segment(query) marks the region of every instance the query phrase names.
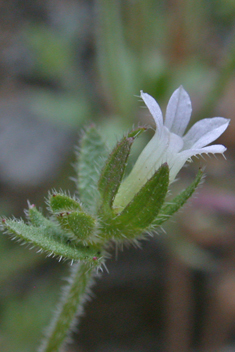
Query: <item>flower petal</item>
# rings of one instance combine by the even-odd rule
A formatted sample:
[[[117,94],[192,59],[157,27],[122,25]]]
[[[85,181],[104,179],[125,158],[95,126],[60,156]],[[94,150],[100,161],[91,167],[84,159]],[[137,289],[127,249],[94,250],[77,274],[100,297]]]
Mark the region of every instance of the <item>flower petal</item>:
[[[148,94],[141,91],[141,97],[148,108],[151,114],[154,119],[156,124],[157,130],[156,130],[158,134],[161,134],[163,126],[163,118],[161,110],[158,104],[153,97],[152,97]]]
[[[170,173],[170,182],[172,182],[175,178],[178,173],[183,166],[191,157],[205,153],[206,154],[212,153],[213,154],[218,153],[223,154],[226,150],[227,148],[222,145],[214,145],[206,147],[197,149],[191,149],[185,150],[177,154],[177,156],[173,161],[171,164]]]
[[[223,154],[227,149],[226,147],[220,144],[216,145],[213,145],[201,148],[194,148],[186,150],[183,151],[179,153],[179,156],[181,157],[188,158],[186,159],[193,157],[191,156],[200,155],[206,152],[206,154],[213,153],[213,154],[218,153]]]
[[[186,129],[189,122],[192,110],[191,101],[189,96],[182,86],[180,86],[172,95],[170,99],[166,109],[166,113],[164,125],[172,132],[180,136],[184,135],[185,129]]]
[[[200,148],[205,146],[209,144],[215,140],[225,131],[228,126],[230,120],[220,117],[215,117],[213,118],[207,118],[199,121],[195,123],[183,138],[184,142],[184,148],[185,150],[191,148]]]

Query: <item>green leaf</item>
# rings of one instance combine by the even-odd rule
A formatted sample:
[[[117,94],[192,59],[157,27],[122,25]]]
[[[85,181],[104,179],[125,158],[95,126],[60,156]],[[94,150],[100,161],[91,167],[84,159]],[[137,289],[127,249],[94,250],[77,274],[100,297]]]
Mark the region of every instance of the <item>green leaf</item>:
[[[135,138],[139,136],[141,134],[147,130],[147,128],[143,127],[141,127],[128,133],[128,138]]]
[[[29,209],[26,212],[26,214],[28,218],[32,224],[32,225],[37,227],[44,226],[46,227],[51,225],[51,221],[44,217],[42,213],[36,209],[37,208],[33,205],[29,205]]]
[[[160,215],[157,217],[153,223],[154,226],[158,226],[165,222],[171,216],[181,208],[192,195],[202,180],[203,174],[202,170],[200,169],[194,181],[183,191],[177,196],[169,203],[164,205],[160,211]]]
[[[108,154],[108,152],[104,142],[103,142],[102,138],[98,132],[96,127],[93,125],[85,131],[80,143],[80,149],[77,155],[77,162],[75,167],[77,175],[78,180],[77,185],[79,193],[79,197],[84,206],[86,206],[93,213],[95,212],[97,200],[99,199],[99,193],[97,189],[98,180],[100,175],[100,171],[104,165],[104,161]]]
[[[82,241],[84,243],[82,244],[87,244],[91,242],[94,240],[95,228],[95,220],[89,215],[83,212],[78,212],[74,211],[72,212],[60,213],[57,217],[58,220],[61,225],[62,228],[72,235],[72,238],[78,241]]]
[[[29,220],[32,225],[36,227],[40,227],[43,228],[44,232],[51,236],[57,237],[61,238],[63,235],[63,233],[59,227],[56,223],[50,220],[43,216],[43,214],[39,211],[38,211],[34,205],[30,205],[28,210],[26,213]]]
[[[33,113],[41,118],[49,120],[49,122],[60,126],[60,128],[67,129],[78,129],[84,121],[90,117],[91,111],[91,107],[88,100],[84,95],[84,92],[82,91],[74,93],[69,90],[69,92],[60,92],[47,89],[31,88],[29,94],[29,108]]]
[[[124,137],[116,146],[112,152],[109,156],[103,169],[101,173],[100,180],[99,178],[98,188],[100,192],[102,200],[102,206],[101,204],[102,211],[107,211],[111,210],[112,204],[121,182],[126,165],[126,164],[134,138],[130,138]]]
[[[72,54],[73,50],[72,46],[68,40],[62,35],[55,31],[51,30],[47,27],[43,25],[38,25],[34,23],[33,26],[30,26],[28,31],[25,32],[26,40],[28,45],[33,52],[34,62],[34,69],[39,76],[44,78],[51,79],[55,79],[58,81],[66,71],[70,73],[70,68],[72,65]]]
[[[101,195],[102,200],[101,211],[105,211],[109,213],[112,208],[113,201],[117,192],[123,177],[128,157],[130,153],[131,147],[136,137],[146,129],[144,128],[139,128],[139,129],[132,131],[118,143],[110,154],[102,171],[99,179],[98,188]]]
[[[9,234],[17,237],[22,240],[40,248],[41,251],[46,251],[50,255],[55,256],[59,256],[61,260],[63,258],[73,260],[77,260],[92,261],[94,257],[97,258],[101,256],[100,249],[96,247],[92,246],[73,245],[73,244],[60,241],[57,240],[45,233],[42,228],[27,225],[22,221],[7,219],[2,219],[2,226]]]
[[[104,237],[109,238],[121,239],[125,238],[129,239],[138,237],[145,229],[149,227],[161,208],[168,190],[169,178],[169,169],[167,164],[163,164],[134,197],[133,199],[116,218],[112,219],[109,224],[103,224],[104,230],[103,228]]]
[[[49,205],[53,213],[60,213],[68,211],[78,210],[82,210],[80,203],[74,199],[66,195],[59,193],[53,193],[53,194],[49,196]]]
[[[133,51],[131,51],[129,45],[125,41],[125,35],[122,20],[121,7],[119,2],[107,0],[96,0],[97,12],[98,29],[96,33],[97,63],[103,87],[114,111],[114,113],[122,117],[126,123],[132,114],[135,107],[135,100],[131,98],[134,92],[139,85],[139,80],[141,73],[140,65],[138,59],[138,55],[135,55]]]
[[[167,164],[163,164],[155,173],[146,183],[141,189],[134,197],[133,199],[117,217],[116,216],[115,222],[122,224],[124,226],[128,226],[136,228],[145,229],[156,217],[165,199],[166,194],[168,189],[169,181],[169,169]]]

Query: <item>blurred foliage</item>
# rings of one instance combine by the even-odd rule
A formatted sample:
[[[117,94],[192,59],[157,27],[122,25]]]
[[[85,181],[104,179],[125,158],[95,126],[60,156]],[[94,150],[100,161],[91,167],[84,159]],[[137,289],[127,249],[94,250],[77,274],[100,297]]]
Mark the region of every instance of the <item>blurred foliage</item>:
[[[134,96],[142,89],[157,98],[160,104],[164,104],[174,89],[181,84],[194,96],[196,117],[206,117],[219,109],[219,104],[228,86],[234,81],[235,54],[234,45],[234,28],[235,4],[233,0],[223,1],[183,0],[177,1],[133,0],[123,1],[95,0],[91,2],[78,1],[74,2],[43,2],[45,17],[41,16],[41,11],[31,9],[32,4],[28,2],[17,2],[18,10],[18,24],[16,42],[8,52],[3,53],[0,61],[2,72],[12,65],[11,74],[17,90],[22,85],[27,87],[27,102],[32,112],[41,118],[50,120],[53,124],[60,125],[62,129],[79,130],[84,123],[96,122],[110,146],[128,128],[134,123],[148,123],[139,109],[140,105],[139,100]],[[34,288],[21,283],[15,292],[14,287],[6,288],[8,294],[1,293],[0,348],[3,352],[17,351],[22,352],[35,350],[35,345],[39,338],[41,329],[49,321],[50,313],[56,302],[58,288],[61,283],[54,274],[42,276]],[[1,287],[8,287],[8,280],[23,276],[29,269],[33,272],[41,269],[45,258],[1,239],[0,253],[2,270],[0,276]],[[210,262],[210,258],[196,246],[187,243],[187,238],[178,237],[177,244],[177,251],[184,259],[189,245],[192,255],[184,260],[194,267],[201,266],[200,261]],[[15,17],[10,17],[12,3],[6,6],[8,17],[8,28],[0,28],[6,36],[15,25]],[[134,161],[139,150],[146,141],[143,137],[135,148],[132,156]],[[26,55],[19,66],[17,59],[25,49]],[[15,205],[1,210],[8,216]],[[63,186],[65,176],[66,172],[61,172],[61,180],[57,183]],[[169,239],[170,248],[174,248],[176,239]],[[231,142],[234,149],[234,138],[230,138]],[[219,171],[214,171],[215,179]],[[227,111],[222,112],[229,118]],[[225,177],[222,169],[220,176]],[[5,90],[5,81],[1,84]],[[228,173],[231,179],[231,168]],[[210,263],[214,267],[214,260]]]
[[[85,97],[79,99],[79,96],[74,95],[66,93],[56,93],[52,91],[43,90],[36,89],[38,90],[30,92],[30,103],[31,109],[36,115],[44,118],[49,119],[54,123],[59,125],[60,123],[65,128],[75,128],[85,122],[87,117],[91,115],[88,102]]]

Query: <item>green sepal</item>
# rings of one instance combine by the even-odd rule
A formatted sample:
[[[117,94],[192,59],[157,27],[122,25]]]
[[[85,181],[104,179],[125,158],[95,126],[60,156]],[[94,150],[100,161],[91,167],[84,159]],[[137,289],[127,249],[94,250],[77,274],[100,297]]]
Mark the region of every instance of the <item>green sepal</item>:
[[[172,200],[168,203],[163,205],[163,207],[161,208],[159,216],[154,220],[153,225],[155,227],[160,225],[166,221],[171,216],[181,208],[192,195],[193,194],[200,183],[202,179],[203,175],[203,173],[201,169],[199,169],[199,171],[194,181],[183,191]]]
[[[97,202],[99,198],[99,193],[97,188],[100,172],[104,164],[105,159],[108,154],[107,148],[102,138],[98,132],[96,127],[94,125],[86,129],[81,139],[80,144],[77,155],[77,162],[75,166],[76,171],[77,175],[77,186],[79,193],[79,198],[84,205],[93,213],[95,212]]]
[[[128,138],[135,138],[139,136],[141,134],[147,130],[147,128],[143,127],[139,127],[139,128],[128,133]]]
[[[64,243],[61,238],[60,241],[54,238],[49,236],[42,228],[26,225],[23,221],[8,219],[2,219],[2,225],[3,229],[7,231],[7,233],[16,237],[35,246],[39,247],[39,251],[46,251],[48,255],[61,257],[59,259],[68,259],[77,261],[78,260],[91,261],[95,258],[97,259],[101,257],[100,248],[95,246],[85,246],[71,243],[64,239]]]
[[[77,241],[81,241],[83,244],[87,244],[91,242],[95,239],[95,232],[96,224],[94,219],[89,215],[83,212],[71,211],[73,212],[68,212],[60,213],[57,217],[58,220],[62,228],[66,231],[67,231],[71,238]]]
[[[72,198],[66,195],[59,193],[54,193],[49,196],[49,205],[52,212],[56,214],[68,211],[78,211],[82,210],[82,208],[79,202]]]
[[[51,235],[55,237],[61,237],[64,235],[62,231],[58,225],[54,222],[50,220],[43,216],[43,214],[39,211],[37,209],[34,205],[30,205],[28,210],[26,212],[27,217],[30,223],[34,226],[43,228],[46,233],[51,236]]]
[[[106,238],[134,238],[138,237],[147,228],[148,228],[159,212],[165,199],[168,190],[169,180],[169,169],[167,164],[163,164],[134,197],[132,201],[126,206],[122,212],[113,219],[105,226],[104,224],[104,231]]]
[[[120,185],[126,166],[128,157],[130,153],[131,147],[136,137],[146,129],[140,127],[139,129],[132,131],[119,142],[117,144],[113,150],[110,154],[101,172],[100,178],[98,184],[98,188],[101,195],[102,204],[101,205],[101,212],[110,212],[112,208],[113,201]]]
[[[156,217],[163,204],[168,189],[169,181],[169,168],[167,164],[163,164],[145,184],[141,189],[134,197],[133,199],[116,218],[115,222],[119,223],[123,226],[127,226],[135,228],[144,229],[150,225],[150,224]]]
[[[51,221],[44,217],[42,213],[36,209],[37,208],[33,205],[29,205],[29,209],[26,211],[25,212],[27,216],[27,217],[33,226],[38,227],[43,226],[47,227],[47,226],[51,225]]]

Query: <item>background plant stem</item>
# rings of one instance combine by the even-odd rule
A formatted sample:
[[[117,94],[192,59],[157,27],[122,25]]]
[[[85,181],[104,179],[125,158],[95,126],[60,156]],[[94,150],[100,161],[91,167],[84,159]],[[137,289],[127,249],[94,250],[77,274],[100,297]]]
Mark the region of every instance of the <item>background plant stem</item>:
[[[63,350],[64,341],[67,336],[70,329],[76,317],[81,314],[83,305],[86,298],[87,298],[92,281],[92,275],[95,267],[88,263],[81,262],[73,265],[71,270],[71,274],[68,280],[69,285],[64,288],[61,301],[59,305],[55,315],[46,333],[47,337],[46,337],[38,351],[41,352],[58,352]]]

